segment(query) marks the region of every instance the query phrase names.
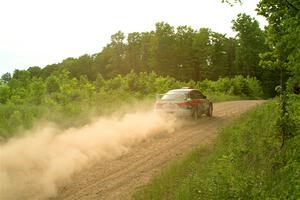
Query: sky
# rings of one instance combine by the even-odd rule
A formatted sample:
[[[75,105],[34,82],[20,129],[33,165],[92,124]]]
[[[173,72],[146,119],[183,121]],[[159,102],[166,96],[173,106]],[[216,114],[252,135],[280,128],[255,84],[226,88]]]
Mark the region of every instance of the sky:
[[[260,22],[262,29],[266,22],[263,17],[257,16],[255,11],[256,5],[259,0],[244,0],[242,5],[236,5],[231,7],[227,4],[222,4],[220,0],[111,0],[0,0],[0,76],[7,72],[11,73],[16,69],[26,69],[32,66],[38,66],[43,67],[49,64],[58,63],[64,59],[70,57],[78,57],[84,54],[92,54],[100,52],[104,46],[110,42],[110,36],[120,30],[126,34],[133,32],[141,32],[154,30],[156,22],[166,22],[173,26],[186,25],[190,26],[194,29],[198,29],[204,27],[220,33],[225,33],[229,36],[234,36],[235,34],[231,29],[232,24],[231,21],[236,18],[238,13],[246,13],[257,19]]]

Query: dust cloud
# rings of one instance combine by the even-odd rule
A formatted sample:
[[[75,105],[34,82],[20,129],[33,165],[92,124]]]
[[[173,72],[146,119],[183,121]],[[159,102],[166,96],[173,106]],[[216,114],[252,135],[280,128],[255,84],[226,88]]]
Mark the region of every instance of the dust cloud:
[[[70,181],[74,173],[86,167],[95,160],[99,161],[116,157],[121,155],[129,151],[131,146],[140,142],[156,134],[164,134],[173,132],[178,123],[173,119],[167,119],[162,117],[151,111],[124,114],[123,117],[103,117],[95,119],[89,124],[79,128],[70,128],[66,130],[61,130],[53,125],[41,126],[29,131],[22,138],[13,138],[6,143],[0,145],[0,199],[5,200],[47,199],[56,195],[58,187]]]

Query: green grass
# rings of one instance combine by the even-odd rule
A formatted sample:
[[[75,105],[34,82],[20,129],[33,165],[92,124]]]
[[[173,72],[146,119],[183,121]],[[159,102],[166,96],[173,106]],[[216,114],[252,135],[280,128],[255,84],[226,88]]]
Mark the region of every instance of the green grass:
[[[284,148],[281,148],[281,141],[277,129],[276,121],[278,117],[277,106],[275,102],[271,102],[258,107],[246,113],[239,119],[221,131],[216,144],[212,147],[202,147],[192,152],[185,158],[172,164],[151,180],[149,184],[138,189],[133,196],[134,199],[184,199],[188,200],[193,199],[300,199],[300,150],[299,152],[300,141],[299,132],[287,142]]]
[[[195,169],[201,167],[201,163],[205,161],[210,153],[211,153],[211,149],[207,147],[200,147],[196,149],[184,158],[184,159],[174,163],[166,168],[160,175],[154,178],[150,184],[145,187],[140,188],[134,196],[134,199],[175,199],[174,194],[175,195],[174,191],[178,189],[178,185],[182,184],[183,180],[192,175]]]

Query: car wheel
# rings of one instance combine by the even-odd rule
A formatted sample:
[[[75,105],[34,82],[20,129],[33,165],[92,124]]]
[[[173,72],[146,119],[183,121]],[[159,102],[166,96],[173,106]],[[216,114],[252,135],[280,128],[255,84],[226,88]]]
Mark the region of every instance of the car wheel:
[[[192,114],[192,118],[195,120],[197,120],[199,118],[199,114],[198,107],[194,108],[194,110]]]
[[[206,114],[208,117],[212,117],[213,107],[211,103],[210,105],[206,113]]]

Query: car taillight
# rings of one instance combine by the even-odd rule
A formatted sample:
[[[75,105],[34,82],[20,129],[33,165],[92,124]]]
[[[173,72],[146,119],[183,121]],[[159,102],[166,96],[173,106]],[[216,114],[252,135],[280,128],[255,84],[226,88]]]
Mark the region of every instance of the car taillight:
[[[177,105],[184,108],[191,108],[191,104],[189,102],[185,101],[183,102],[178,102]]]

